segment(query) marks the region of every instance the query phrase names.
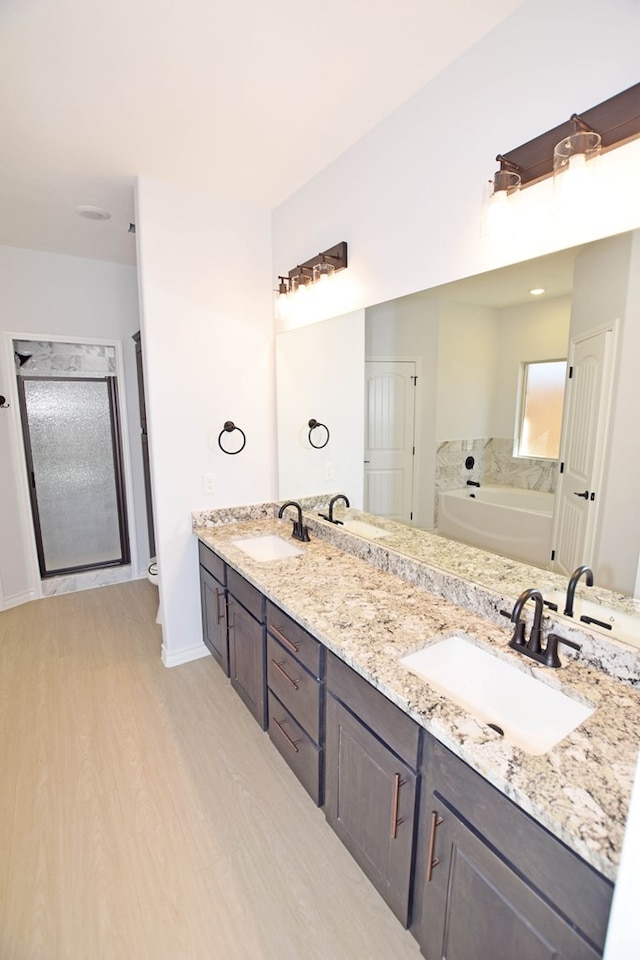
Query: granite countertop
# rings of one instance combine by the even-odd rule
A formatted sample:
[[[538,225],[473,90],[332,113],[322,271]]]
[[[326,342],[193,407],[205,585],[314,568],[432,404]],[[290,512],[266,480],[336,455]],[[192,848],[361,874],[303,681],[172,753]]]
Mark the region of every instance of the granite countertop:
[[[231,513],[218,525],[198,526],[202,515],[194,514],[194,532],[222,558],[423,727],[609,879],[615,880],[640,741],[640,700],[635,690],[560,648],[563,665],[559,671],[541,667],[508,648],[511,631],[454,603],[317,537],[301,546],[301,556],[267,562],[256,562],[232,544],[233,540],[275,534],[289,538],[292,521],[270,519],[269,504],[252,515],[261,518],[237,522]],[[596,708],[591,716],[547,754],[532,756],[515,747],[398,663],[400,658],[434,640],[459,631],[492,648],[504,659]]]

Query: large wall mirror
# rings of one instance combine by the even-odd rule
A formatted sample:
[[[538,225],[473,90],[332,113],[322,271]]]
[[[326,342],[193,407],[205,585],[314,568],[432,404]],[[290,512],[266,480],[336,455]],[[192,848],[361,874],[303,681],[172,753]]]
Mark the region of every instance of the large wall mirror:
[[[356,507],[563,574],[584,561],[593,567],[598,586],[630,598],[637,594],[640,522],[636,491],[640,474],[640,439],[636,420],[640,414],[640,231],[633,231],[428,290],[329,321],[279,335],[277,347],[280,496],[301,496],[328,491],[344,491]],[[552,408],[561,425],[559,457],[519,455],[527,376],[542,373],[541,363],[567,360],[566,383],[543,383],[531,406],[542,425]],[[299,424],[296,437],[284,411],[299,408],[311,391],[315,409],[340,410],[348,426],[348,438],[319,452],[309,451]],[[483,526],[464,510],[496,488],[496,496],[531,493],[530,502],[512,501],[515,511],[498,537],[492,518]],[[541,543],[522,557],[515,546],[529,537],[514,526],[519,512],[545,515],[544,529],[530,536]],[[543,435],[541,452],[550,450]]]

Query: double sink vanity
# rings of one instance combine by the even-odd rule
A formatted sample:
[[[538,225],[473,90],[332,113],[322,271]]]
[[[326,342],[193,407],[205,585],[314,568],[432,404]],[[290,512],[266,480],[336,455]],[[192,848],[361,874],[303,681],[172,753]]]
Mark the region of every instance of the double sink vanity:
[[[398,550],[394,524],[351,511],[336,525],[320,518],[315,502],[303,518],[311,540],[292,539],[290,510],[278,520],[279,503],[193,514],[194,533],[198,536],[204,641],[249,709],[402,924],[409,927],[427,958],[490,960],[506,955],[523,960],[558,957],[574,960],[601,957],[638,751],[640,706],[634,685],[640,678],[637,652],[559,618],[546,606],[543,628],[582,647],[579,651],[560,645],[561,669],[541,665],[510,646],[515,626],[508,621],[515,597],[479,585],[464,564],[492,565],[490,555],[458,546],[458,572],[454,546],[415,530],[411,556]],[[440,548],[451,553],[446,570],[441,565]]]

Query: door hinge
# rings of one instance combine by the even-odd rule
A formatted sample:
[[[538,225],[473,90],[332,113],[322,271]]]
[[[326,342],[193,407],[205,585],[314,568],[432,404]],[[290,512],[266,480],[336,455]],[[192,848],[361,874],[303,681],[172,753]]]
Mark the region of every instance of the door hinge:
[[[410,518],[412,521],[413,517],[413,513],[411,510],[410,514]]]
[[[590,496],[590,500],[591,502],[595,501],[595,492],[591,492]]]
[[[418,379],[417,375],[415,375],[410,378],[414,381],[413,382],[414,388],[417,384],[417,379]]]
[[[568,378],[571,379],[573,378],[573,374],[574,368],[575,367],[571,366],[569,368]]]
[[[31,482],[32,488],[36,489],[35,488],[36,484],[35,483],[35,477],[33,469],[31,472]]]
[[[560,467],[559,471],[561,475],[562,474],[564,473],[564,466],[565,466],[564,462],[560,462]]]
[[[556,552],[557,551],[553,550],[551,552],[551,561],[553,561],[555,560],[555,556]]]
[[[415,446],[413,446],[412,449],[412,455],[415,456]]]

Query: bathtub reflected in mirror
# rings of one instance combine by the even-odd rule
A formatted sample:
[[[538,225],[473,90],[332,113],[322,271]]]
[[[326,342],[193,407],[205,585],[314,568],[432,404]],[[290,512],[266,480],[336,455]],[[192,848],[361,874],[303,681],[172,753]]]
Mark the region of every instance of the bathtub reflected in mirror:
[[[440,535],[532,565],[546,567],[550,556],[554,501],[554,493],[517,488],[494,486],[483,486],[477,489],[467,487],[444,492],[439,495],[437,531]]]

